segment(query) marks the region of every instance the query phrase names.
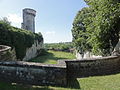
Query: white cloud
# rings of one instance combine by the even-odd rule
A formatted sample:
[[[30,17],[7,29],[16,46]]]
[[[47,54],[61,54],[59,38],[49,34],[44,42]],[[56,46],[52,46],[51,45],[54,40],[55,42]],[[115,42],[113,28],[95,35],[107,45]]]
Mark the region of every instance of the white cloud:
[[[20,15],[14,14],[8,14],[8,18],[7,16],[8,20],[12,23],[14,23],[18,24],[22,22],[22,17],[18,16]]]
[[[48,31],[46,32],[45,33],[45,34],[50,35],[54,35],[55,33],[55,31]]]
[[[11,13],[7,15],[8,21],[10,21],[12,26],[18,27],[21,28],[22,18],[22,17],[17,14],[11,14]]]
[[[63,29],[58,30],[60,29],[54,26],[50,26],[48,27],[41,27],[37,30],[40,30],[36,32],[41,32],[43,36],[44,40],[44,43],[55,43],[64,42],[68,42],[72,41],[72,37],[71,32],[67,32],[67,30],[61,31],[61,32],[59,31]]]
[[[43,36],[45,44],[46,43],[50,42],[54,42],[56,38],[56,32],[54,31],[41,31],[41,32]]]

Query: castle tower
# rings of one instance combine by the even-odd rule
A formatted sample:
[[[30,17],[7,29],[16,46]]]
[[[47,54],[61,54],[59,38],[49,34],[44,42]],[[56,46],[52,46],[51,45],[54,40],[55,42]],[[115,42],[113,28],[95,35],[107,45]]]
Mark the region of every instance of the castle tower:
[[[35,32],[35,21],[36,11],[32,9],[28,8],[24,8],[26,9],[23,9],[23,19],[22,28],[28,30],[33,31],[31,32]]]

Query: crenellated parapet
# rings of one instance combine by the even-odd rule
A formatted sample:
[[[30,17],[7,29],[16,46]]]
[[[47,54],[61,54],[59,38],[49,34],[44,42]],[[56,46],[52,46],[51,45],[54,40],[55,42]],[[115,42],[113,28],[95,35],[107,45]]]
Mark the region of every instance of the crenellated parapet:
[[[36,11],[34,9],[26,8],[24,10],[23,8],[23,13],[32,14],[30,15],[36,16]]]

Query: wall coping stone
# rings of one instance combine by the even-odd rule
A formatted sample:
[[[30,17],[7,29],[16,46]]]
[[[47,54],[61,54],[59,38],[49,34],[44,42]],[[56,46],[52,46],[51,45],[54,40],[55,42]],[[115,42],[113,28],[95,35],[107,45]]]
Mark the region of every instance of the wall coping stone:
[[[3,45],[0,45],[0,47],[3,47],[1,48],[0,48],[0,52],[3,52],[7,50],[11,49],[11,47]]]
[[[93,58],[87,58],[81,59],[77,60],[79,59],[73,60],[67,60],[64,62],[89,62],[101,60],[107,60],[119,58],[120,56],[107,56],[109,57],[105,57]]]
[[[27,67],[31,68],[29,67],[34,68],[61,68],[65,69],[66,67],[67,66],[63,66],[58,64],[49,64],[35,63],[31,62],[17,61],[1,61],[0,64],[2,66],[8,66],[21,67]]]

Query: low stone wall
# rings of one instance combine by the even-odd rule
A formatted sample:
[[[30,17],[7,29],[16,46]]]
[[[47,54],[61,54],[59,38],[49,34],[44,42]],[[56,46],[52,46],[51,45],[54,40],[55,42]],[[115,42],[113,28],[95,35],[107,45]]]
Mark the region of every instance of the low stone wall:
[[[13,61],[15,62],[0,62],[0,81],[5,81],[15,83],[19,83],[33,85],[45,85],[60,86],[65,86],[67,85],[66,74],[66,68],[62,66],[52,65],[48,65],[37,63],[19,62],[21,61],[17,62]]]
[[[0,61],[14,60],[16,60],[16,54],[14,49],[11,49],[11,47],[3,45],[0,45]]]
[[[108,57],[96,58],[77,60],[58,60],[58,64],[53,64],[55,65],[49,64],[33,63],[29,62],[19,61],[4,61],[7,60],[12,60],[8,57],[7,53],[5,52],[9,52],[9,49],[11,52],[11,48],[9,47],[4,46],[0,47],[0,81],[4,81],[8,82],[25,84],[34,85],[43,85],[62,86],[66,86],[70,84],[71,82],[73,83],[77,82],[76,78],[88,77],[89,76],[106,75],[111,74],[120,73],[120,56],[112,56]],[[4,59],[2,56],[6,57],[6,54],[7,56],[7,58]],[[69,86],[72,87],[72,86],[73,85]]]
[[[91,52],[87,51],[83,53],[80,54],[80,53],[76,51],[76,59],[79,59],[77,60],[82,59],[87,59],[92,58],[96,58],[103,57],[99,55],[97,56],[92,54]]]
[[[112,53],[114,55],[119,55],[120,53],[120,38],[114,49]]]
[[[100,58],[88,59],[78,60],[74,60],[64,61],[66,62],[67,72],[67,77],[72,78],[70,77],[74,78],[78,78],[92,76],[103,75],[112,74],[120,72],[120,56],[111,56],[109,57],[104,57]]]

